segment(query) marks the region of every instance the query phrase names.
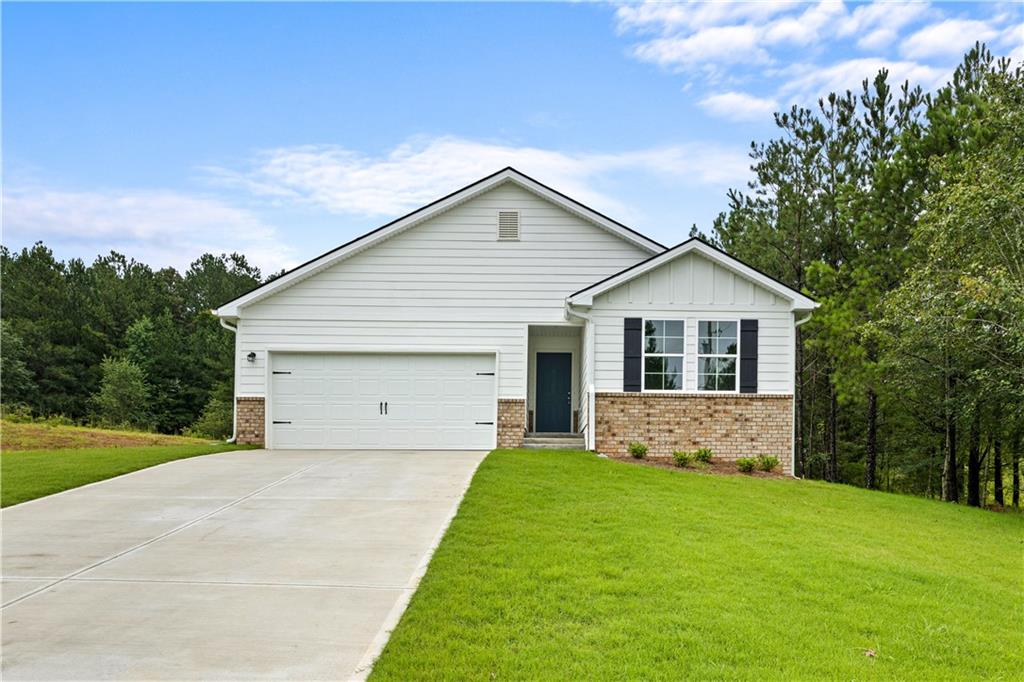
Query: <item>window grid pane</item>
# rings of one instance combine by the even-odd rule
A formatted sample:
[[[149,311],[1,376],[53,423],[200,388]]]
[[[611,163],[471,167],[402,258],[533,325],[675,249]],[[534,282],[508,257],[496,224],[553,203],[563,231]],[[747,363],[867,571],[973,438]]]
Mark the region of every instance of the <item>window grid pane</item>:
[[[683,390],[683,360],[685,349],[685,322],[681,320],[644,320],[644,390]]]
[[[698,321],[698,391],[736,391],[736,357],[738,348],[737,323],[725,321]]]

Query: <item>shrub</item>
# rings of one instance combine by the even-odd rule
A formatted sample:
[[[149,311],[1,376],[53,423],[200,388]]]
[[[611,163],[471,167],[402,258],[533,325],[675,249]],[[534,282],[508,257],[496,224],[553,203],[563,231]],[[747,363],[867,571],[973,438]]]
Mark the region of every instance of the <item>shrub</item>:
[[[642,442],[634,441],[628,444],[628,452],[636,459],[641,459],[645,458],[648,452],[648,446]]]
[[[58,415],[53,415],[43,418],[38,418],[34,420],[38,423],[42,423],[48,426],[73,426],[78,425],[76,421],[62,414],[56,414]]]
[[[684,468],[690,465],[693,460],[693,454],[685,451],[675,450],[672,455],[675,465],[681,468]]]
[[[748,473],[753,472],[756,467],[758,462],[757,459],[750,457],[741,457],[736,460],[736,465],[741,472]]]
[[[149,403],[149,389],[142,369],[132,361],[109,358],[105,358],[101,363],[102,379],[99,392],[92,397],[101,425],[119,428],[133,428],[143,430],[149,428],[149,416],[147,407]]]
[[[233,406],[229,401],[213,396],[207,403],[201,415],[186,431],[186,435],[212,439],[225,439],[231,435],[233,426]]]
[[[766,472],[772,472],[779,464],[779,458],[774,456],[760,455],[757,458],[757,468]]]
[[[702,447],[697,450],[694,454],[694,458],[699,462],[703,464],[709,464],[713,456],[713,453],[711,449],[706,447]]]
[[[0,415],[5,420],[14,423],[30,423],[34,420],[31,408],[23,404],[5,404],[0,404]]]

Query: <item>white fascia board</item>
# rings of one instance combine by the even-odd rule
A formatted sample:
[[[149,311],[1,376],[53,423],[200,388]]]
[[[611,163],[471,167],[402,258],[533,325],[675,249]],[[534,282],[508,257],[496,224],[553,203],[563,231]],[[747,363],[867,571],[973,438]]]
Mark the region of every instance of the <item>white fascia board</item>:
[[[582,306],[592,306],[594,297],[624,284],[642,275],[689,253],[695,252],[791,302],[790,309],[794,311],[813,310],[820,305],[808,297],[762,273],[698,239],[693,238],[662,253],[568,297],[567,304]]]
[[[567,211],[583,218],[652,254],[665,252],[664,246],[636,232],[511,168],[507,168],[383,226],[296,268],[270,283],[245,294],[213,311],[220,318],[237,318],[241,308],[263,299],[351,256],[419,223],[434,217],[499,185],[510,181],[542,197]]]

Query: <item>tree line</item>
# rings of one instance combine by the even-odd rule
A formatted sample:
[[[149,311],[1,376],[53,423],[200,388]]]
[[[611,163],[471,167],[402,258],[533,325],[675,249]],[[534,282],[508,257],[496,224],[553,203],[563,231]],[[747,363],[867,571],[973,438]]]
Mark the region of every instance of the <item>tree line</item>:
[[[239,254],[201,256],[182,274],[172,268],[155,269],[114,252],[88,265],[80,259],[58,261],[50,249],[39,243],[16,252],[0,247],[0,281],[2,288],[0,335],[0,373],[6,416],[64,417],[72,422],[180,433],[190,428],[200,435],[219,438],[231,434],[232,423],[234,337],[220,326],[210,310],[263,282],[260,271]]]
[[[728,208],[715,219],[711,239],[732,254],[816,298],[821,306],[797,331],[797,467],[803,476],[938,497],[977,506],[987,503],[1019,505],[1021,456],[1024,434],[1024,72],[979,44],[968,53],[945,86],[930,94],[906,83],[895,87],[884,70],[863,82],[859,92],[828,93],[814,108],[796,107],[774,115],[777,137],[751,147],[753,179],[746,189],[728,192]]]

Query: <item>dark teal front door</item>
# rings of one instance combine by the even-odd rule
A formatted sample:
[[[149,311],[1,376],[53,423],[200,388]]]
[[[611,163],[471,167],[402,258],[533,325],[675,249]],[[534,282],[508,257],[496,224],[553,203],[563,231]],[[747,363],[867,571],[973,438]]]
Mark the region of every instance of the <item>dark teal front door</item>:
[[[567,433],[571,431],[571,376],[572,358],[571,353],[538,353],[536,371],[536,432]]]

